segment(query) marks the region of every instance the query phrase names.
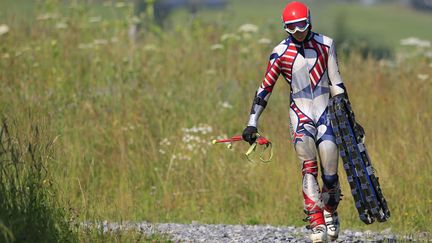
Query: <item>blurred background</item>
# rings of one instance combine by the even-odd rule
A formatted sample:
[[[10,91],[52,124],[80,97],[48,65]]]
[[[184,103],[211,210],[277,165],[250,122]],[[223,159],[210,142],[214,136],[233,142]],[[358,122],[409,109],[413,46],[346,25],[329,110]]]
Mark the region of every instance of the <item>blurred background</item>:
[[[250,163],[241,156],[249,147],[245,144],[235,144],[233,150],[210,144],[211,139],[240,134],[247,122],[252,98],[263,77],[269,56],[274,46],[286,37],[280,19],[281,12],[287,1],[273,0],[196,0],[124,1],[0,0],[0,111],[2,116],[1,149],[0,232],[4,239],[26,240],[26,232],[44,239],[48,231],[56,240],[75,237],[78,241],[103,238],[97,231],[84,232],[78,228],[81,222],[128,221],[289,225],[302,226],[301,167],[290,142],[288,119],[289,88],[281,78],[261,119],[260,131],[275,144],[275,157],[270,164]],[[358,120],[366,129],[366,143],[392,214],[389,222],[367,226],[359,220],[342,166],[339,167],[344,197],[339,209],[343,228],[392,231],[398,234],[430,234],[432,199],[431,109],[432,105],[432,2],[427,0],[407,0],[319,1],[304,1],[311,7],[313,30],[336,39],[341,74],[345,82]]]

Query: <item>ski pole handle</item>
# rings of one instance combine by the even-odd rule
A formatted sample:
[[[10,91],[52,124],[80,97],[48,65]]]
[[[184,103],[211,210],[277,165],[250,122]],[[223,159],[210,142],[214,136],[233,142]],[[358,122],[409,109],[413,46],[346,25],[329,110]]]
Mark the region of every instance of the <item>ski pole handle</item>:
[[[256,139],[256,143],[258,143],[258,145],[267,145],[272,143],[266,138],[262,136],[260,136]]]

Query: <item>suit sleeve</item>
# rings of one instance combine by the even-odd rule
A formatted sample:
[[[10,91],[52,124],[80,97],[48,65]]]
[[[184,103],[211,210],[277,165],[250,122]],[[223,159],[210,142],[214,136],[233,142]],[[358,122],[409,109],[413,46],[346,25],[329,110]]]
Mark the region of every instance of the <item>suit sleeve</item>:
[[[257,127],[258,125],[258,120],[260,116],[265,108],[270,97],[274,87],[281,72],[281,58],[274,49],[273,52],[270,56],[265,76],[254,97],[251,110],[249,119],[248,126],[252,126]]]
[[[337,58],[335,45],[333,41],[329,50],[328,65],[328,74],[329,78],[330,92],[332,97],[339,94],[346,93],[346,89],[344,85],[343,81],[340,75]]]

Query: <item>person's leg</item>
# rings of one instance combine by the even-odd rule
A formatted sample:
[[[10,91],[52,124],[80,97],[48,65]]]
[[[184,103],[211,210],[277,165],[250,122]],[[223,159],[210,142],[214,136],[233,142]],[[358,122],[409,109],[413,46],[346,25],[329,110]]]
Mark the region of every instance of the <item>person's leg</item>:
[[[332,128],[326,118],[327,116],[325,112],[324,114],[317,124],[317,142],[316,142],[320,158],[321,172],[321,176],[323,181],[322,192],[322,196],[324,207],[324,214],[327,227],[327,231],[328,235],[332,240],[337,239],[339,232],[339,219],[336,210],[339,204],[341,194],[340,193],[340,187],[338,175],[338,150]]]
[[[336,210],[340,200],[340,190],[338,174],[338,150],[332,128],[327,118],[327,112],[324,112],[317,124],[317,138],[316,143],[318,150],[320,158],[321,172],[321,176],[323,181],[323,185],[322,189],[324,206],[326,210],[332,212]]]
[[[320,189],[317,179],[318,173],[317,150],[316,152],[315,138],[316,130],[311,121],[308,121],[302,113],[299,119],[299,110],[295,111],[291,109],[290,116],[290,125],[292,138],[297,155],[301,163],[302,173],[302,187],[304,202],[304,211],[307,215],[307,220],[311,224],[307,227],[312,230],[310,237],[313,242],[321,242],[327,239],[326,227],[323,212],[323,206]]]
[[[302,186],[304,201],[304,211],[308,216],[311,228],[315,226],[320,224],[324,224],[323,211],[323,204],[319,184],[317,179],[318,173],[318,164],[316,154],[315,142],[313,138],[308,136],[303,136],[302,141],[298,141],[295,145],[297,155],[300,160],[302,168]]]

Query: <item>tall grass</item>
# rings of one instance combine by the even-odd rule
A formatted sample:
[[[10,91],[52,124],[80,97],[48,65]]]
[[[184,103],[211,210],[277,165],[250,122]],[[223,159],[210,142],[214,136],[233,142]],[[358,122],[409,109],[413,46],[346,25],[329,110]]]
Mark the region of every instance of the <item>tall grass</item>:
[[[63,206],[58,204],[54,188],[52,184],[52,180],[47,170],[47,164],[50,159],[53,141],[47,141],[42,131],[39,126],[32,126],[26,129],[22,127],[24,131],[19,131],[15,123],[11,125],[7,120],[3,120],[0,132],[0,223],[0,241],[5,242],[72,242],[76,241],[75,237]]]
[[[131,8],[115,5],[97,7],[79,5],[68,8],[53,4],[38,6],[36,16],[57,16],[28,22],[16,22],[14,18],[6,19],[12,28],[8,34],[0,37],[0,88],[0,111],[19,120],[27,113],[46,118],[48,133],[59,135],[50,166],[54,178],[61,186],[60,197],[68,200],[80,220],[133,220],[217,223],[255,223],[282,225],[302,225],[301,170],[289,138],[288,125],[289,89],[281,78],[262,118],[260,130],[274,142],[275,160],[269,164],[251,164],[240,157],[247,148],[245,144],[236,145],[233,151],[208,144],[214,136],[239,134],[247,121],[252,97],[262,78],[270,50],[284,37],[276,29],[261,28],[256,32],[239,32],[237,26],[226,29],[230,24],[229,19],[210,20],[199,18],[189,22],[173,23],[168,32],[144,32],[140,41],[132,45],[126,36]],[[431,120],[431,60],[422,56],[423,51],[408,58],[405,54],[389,64],[354,54],[339,57],[340,68],[359,121],[366,129],[367,145],[392,213],[391,221],[371,227],[363,225],[358,218],[345,177],[341,179],[345,198],[340,207],[343,228],[379,229],[391,228],[399,232],[429,231],[432,194],[429,188],[432,155],[429,149]],[[258,39],[271,38],[270,45]],[[105,17],[102,13],[117,13],[109,18]],[[418,74],[430,75],[426,79],[418,78]],[[23,119],[24,124],[30,125],[34,121]]]

